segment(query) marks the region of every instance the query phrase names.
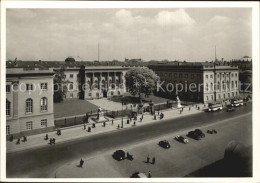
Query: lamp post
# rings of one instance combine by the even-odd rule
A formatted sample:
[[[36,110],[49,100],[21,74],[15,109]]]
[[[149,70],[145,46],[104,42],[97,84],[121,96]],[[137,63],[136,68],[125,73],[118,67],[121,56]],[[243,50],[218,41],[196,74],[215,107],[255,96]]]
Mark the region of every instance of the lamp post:
[[[122,115],[121,122],[121,128],[123,128],[123,106],[124,102],[124,98],[123,96],[121,100],[122,104],[122,110],[121,117]]]

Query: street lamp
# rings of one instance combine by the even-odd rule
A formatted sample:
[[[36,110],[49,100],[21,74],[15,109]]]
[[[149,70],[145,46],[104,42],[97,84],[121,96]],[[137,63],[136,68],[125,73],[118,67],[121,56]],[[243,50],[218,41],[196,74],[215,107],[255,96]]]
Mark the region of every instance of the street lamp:
[[[124,98],[123,96],[121,100],[122,104],[122,108],[121,117],[122,115],[121,122],[121,128],[123,128],[123,106],[124,102]]]

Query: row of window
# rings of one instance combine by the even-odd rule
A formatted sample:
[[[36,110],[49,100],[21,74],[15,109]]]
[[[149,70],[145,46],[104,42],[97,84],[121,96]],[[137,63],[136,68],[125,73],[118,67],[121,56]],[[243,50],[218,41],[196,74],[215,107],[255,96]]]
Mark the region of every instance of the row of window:
[[[222,89],[226,90],[224,89],[227,89],[225,88],[230,89],[230,84],[227,80],[226,84],[223,80],[222,83]],[[205,88],[207,92],[209,89],[209,85],[212,92],[213,88],[213,83],[207,84],[209,83],[206,83],[206,87]],[[220,88],[220,82],[218,81],[216,86],[216,90],[219,90]],[[234,81],[231,81],[231,89],[234,89]],[[235,88],[239,87],[238,86],[238,82],[236,80],[235,82]]]
[[[176,79],[177,77],[182,78],[188,78],[188,74],[178,73],[180,74],[175,73],[171,73],[167,74],[169,73],[166,73],[162,74],[164,73],[159,73],[160,78],[161,77],[165,77],[166,79],[169,75],[170,79],[173,75]],[[199,80],[201,78],[201,74],[196,74],[196,76]],[[189,74],[191,75],[191,79],[194,79],[195,78],[195,74]]]
[[[210,76],[211,80],[213,78],[213,74],[208,74],[210,75],[205,75],[205,76],[207,80]],[[217,76],[217,78],[219,78],[221,74],[218,73]],[[231,73],[231,77],[234,77],[234,73]],[[222,75],[223,79],[225,76],[224,72]],[[227,78],[229,76],[228,72],[227,74],[226,72]],[[235,73],[235,77],[237,77],[237,73]]]
[[[40,83],[40,89],[43,90],[47,90],[48,86],[47,83]],[[31,84],[26,84],[26,91],[31,91],[35,88],[32,87],[35,85]],[[11,92],[11,85],[6,85],[6,92]]]
[[[30,97],[29,99],[27,99],[25,103],[26,103],[26,113],[32,113],[33,111],[33,101]],[[40,99],[40,108],[41,112],[47,111],[47,99],[48,98],[44,97]],[[6,101],[6,115],[9,116],[11,115],[11,102],[7,100]]]
[[[206,100],[208,101],[209,100],[213,100],[214,98],[212,94],[209,98],[209,96],[206,96]],[[234,97],[238,95],[238,92],[232,92],[232,97]],[[227,92],[227,98],[230,98],[231,97],[229,92],[228,94]],[[221,94],[218,94],[218,99],[221,99]],[[226,99],[226,94],[223,94],[223,99]]]
[[[26,122],[26,130],[33,130],[33,125],[32,121],[28,121],[30,122]],[[40,123],[41,128],[47,128],[47,119],[42,119]],[[6,125],[6,134],[9,135],[10,135],[10,125]]]

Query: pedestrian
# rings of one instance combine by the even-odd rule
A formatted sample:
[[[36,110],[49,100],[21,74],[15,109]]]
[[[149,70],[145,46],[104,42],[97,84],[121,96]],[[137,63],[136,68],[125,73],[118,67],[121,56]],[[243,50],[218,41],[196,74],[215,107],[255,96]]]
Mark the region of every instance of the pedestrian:
[[[143,120],[143,113],[141,117]]]
[[[152,162],[153,166],[155,163],[155,157],[153,157]]]
[[[26,142],[27,141],[27,137],[25,136],[23,136],[23,142]]]
[[[52,145],[53,141],[51,137],[50,139],[49,142],[50,140],[50,145]]]
[[[148,178],[149,178],[153,177],[151,176],[151,172],[149,170],[148,174]]]
[[[154,115],[154,120],[156,120],[156,115]]]
[[[140,122],[142,122],[142,118],[140,118]]]
[[[20,144],[20,138],[18,138],[16,144]]]
[[[112,120],[112,126],[113,124],[113,118]]]
[[[95,128],[95,123],[93,123],[92,126],[92,128]]]
[[[57,129],[56,132],[57,135],[59,135],[59,129]]]
[[[86,124],[84,122],[84,131],[86,128]]]
[[[53,138],[52,141],[53,144],[55,144],[55,140],[57,139]]]
[[[61,130],[59,128],[59,135],[61,135]]]
[[[88,132],[91,132],[91,128],[89,126],[88,128]]]
[[[104,128],[106,125],[106,123],[104,121],[103,124]]]
[[[180,111],[180,115],[182,113],[181,109]]]
[[[149,163],[150,159],[149,155],[148,154],[146,163]]]
[[[158,117],[160,112],[158,109]]]
[[[120,126],[118,123],[118,128],[119,130]]]
[[[44,140],[48,140],[48,134],[46,134]]]
[[[191,107],[189,107],[189,112],[191,109]]]
[[[198,107],[198,110],[200,110],[200,107]]]
[[[136,125],[136,121],[134,121],[134,127]]]
[[[84,160],[83,161],[81,158],[79,167],[83,168]]]

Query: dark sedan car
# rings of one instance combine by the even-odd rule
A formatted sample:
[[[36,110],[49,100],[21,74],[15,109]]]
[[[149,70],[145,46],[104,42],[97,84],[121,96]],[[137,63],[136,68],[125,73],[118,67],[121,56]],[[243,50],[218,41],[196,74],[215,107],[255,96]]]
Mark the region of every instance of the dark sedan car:
[[[194,131],[202,138],[206,137],[205,136],[205,134],[199,129],[195,129]]]
[[[198,133],[194,131],[190,131],[187,135],[187,136],[196,140],[200,140],[201,138],[201,137]]]
[[[122,150],[118,150],[114,152],[112,156],[114,159],[118,160],[118,161],[126,159],[125,158],[125,152]]]
[[[169,149],[170,147],[170,145],[168,141],[167,140],[163,140],[159,142],[159,145],[164,148]]]

